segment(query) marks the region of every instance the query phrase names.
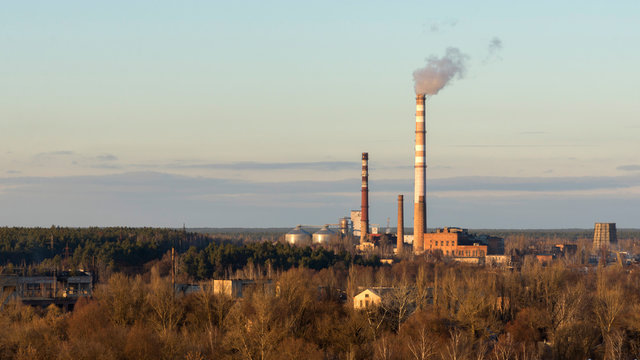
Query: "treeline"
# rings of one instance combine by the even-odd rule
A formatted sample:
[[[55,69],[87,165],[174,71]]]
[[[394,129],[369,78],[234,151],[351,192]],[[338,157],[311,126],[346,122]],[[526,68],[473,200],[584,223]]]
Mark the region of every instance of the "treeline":
[[[194,244],[203,247],[215,239],[203,234],[197,234],[175,229],[111,227],[103,228],[92,227],[88,228],[52,227],[49,228],[0,227],[0,265],[5,266],[9,264],[16,266],[40,265],[46,267],[59,267],[63,265],[88,269],[95,267],[107,268],[113,271],[121,271],[129,269],[140,269],[146,263],[160,258],[175,245],[182,252]]]
[[[474,233],[492,235],[503,237],[506,240],[513,238],[521,238],[530,241],[545,239],[553,239],[560,242],[576,242],[583,239],[593,240],[594,233],[594,229],[542,229],[544,230],[534,229],[510,230],[501,229],[493,230],[481,229],[479,230],[470,230]],[[617,229],[617,236],[619,240],[640,240],[640,229]]]
[[[97,289],[93,299],[81,301],[72,313],[62,313],[53,307],[41,311],[16,304],[6,304],[0,314],[0,358],[25,359],[260,359],[264,360],[333,359],[499,360],[516,359],[634,359],[640,356],[640,274],[635,268],[572,268],[560,263],[545,268],[529,258],[520,271],[492,269],[453,263],[428,263],[421,260],[402,262],[393,266],[371,267],[353,266],[348,269],[338,266],[320,270],[296,268],[274,274],[271,285],[244,292],[244,299],[239,301],[205,290],[187,295],[174,296],[170,282],[156,266],[147,277],[116,274]],[[361,287],[394,286],[383,298],[382,306],[355,311],[351,300]],[[344,304],[330,289],[345,289],[349,300]]]
[[[26,267],[32,270],[48,270],[52,268],[84,268],[99,273],[101,278],[106,277],[113,272],[124,272],[131,275],[141,274],[160,261],[167,263],[167,257],[172,247],[176,249],[177,266],[180,281],[200,280],[215,277],[227,277],[250,264],[256,265],[256,271],[262,273],[267,271],[286,270],[295,267],[305,267],[317,270],[340,264],[346,268],[353,264],[378,266],[380,261],[377,256],[363,257],[346,250],[345,246],[332,246],[332,250],[319,247],[295,247],[276,241],[280,236],[270,233],[273,241],[257,241],[267,236],[262,232],[226,232],[211,234],[197,233],[176,229],[111,227],[107,228],[5,228],[0,228],[0,265],[7,272],[16,267]]]
[[[256,272],[262,275],[275,270],[287,270],[294,267],[303,267],[317,270],[324,269],[339,264],[345,269],[354,264],[359,265],[378,266],[380,262],[378,256],[365,257],[353,254],[345,250],[333,251],[320,247],[297,247],[282,243],[272,243],[268,242],[250,243],[243,245],[237,245],[233,243],[213,243],[209,244],[206,248],[199,250],[195,247],[191,247],[181,256],[179,261],[182,271],[192,279],[200,280],[214,277],[218,278],[232,276],[237,270],[245,268],[249,263],[256,268]]]

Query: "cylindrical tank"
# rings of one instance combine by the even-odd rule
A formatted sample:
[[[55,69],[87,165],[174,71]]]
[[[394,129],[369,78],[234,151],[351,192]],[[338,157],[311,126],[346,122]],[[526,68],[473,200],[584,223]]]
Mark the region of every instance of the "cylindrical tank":
[[[300,224],[293,229],[285,235],[286,242],[292,245],[306,246],[311,244],[311,235],[308,231],[303,230]]]
[[[349,231],[349,218],[345,217],[340,219],[339,224],[340,231],[343,235],[347,235]]]
[[[324,225],[322,228],[313,234],[313,243],[316,244],[328,244],[332,237],[333,237],[334,233],[333,231],[329,229],[327,225]]]

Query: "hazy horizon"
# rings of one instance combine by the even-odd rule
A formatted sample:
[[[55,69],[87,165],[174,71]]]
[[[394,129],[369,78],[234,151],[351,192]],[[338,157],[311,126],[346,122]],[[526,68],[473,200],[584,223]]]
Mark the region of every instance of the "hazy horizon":
[[[100,4],[64,0],[8,3],[3,4],[0,70],[0,226],[103,226],[220,227],[255,226],[291,228],[297,224],[333,224],[360,206],[360,153],[370,152],[370,222],[385,226],[388,216],[395,225],[397,194],[405,194],[405,223],[413,224],[414,72],[450,53],[457,56],[445,78],[452,81],[427,100],[427,206],[429,227],[458,226],[468,228],[592,228],[595,222],[616,222],[619,228],[640,228],[640,163],[639,48],[633,45],[640,36],[640,3],[632,1],[556,2],[515,3],[502,1],[449,3],[431,1],[302,3],[293,1],[253,2],[111,2]]]

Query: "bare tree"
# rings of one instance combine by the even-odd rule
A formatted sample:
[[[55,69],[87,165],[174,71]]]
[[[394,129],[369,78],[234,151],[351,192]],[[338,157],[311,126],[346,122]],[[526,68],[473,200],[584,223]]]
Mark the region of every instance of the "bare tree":
[[[391,360],[394,354],[393,347],[393,341],[388,334],[387,334],[380,337],[374,344],[374,359],[379,360]]]
[[[463,360],[468,359],[471,354],[471,350],[469,340],[465,333],[461,329],[455,328],[449,331],[450,336],[448,341],[441,352],[442,360]]]
[[[596,294],[593,310],[596,322],[598,325],[605,343],[605,359],[615,360],[618,346],[621,341],[620,339],[624,334],[617,329],[616,325],[620,320],[626,306],[626,301],[623,290],[619,284],[610,284],[611,278],[606,274],[603,268],[598,274]]]
[[[407,346],[411,355],[413,359],[418,360],[423,360],[432,359],[436,352],[436,343],[433,337],[424,326],[419,329],[417,333],[410,337]]]
[[[175,296],[175,292],[170,281],[168,279],[160,277],[158,270],[155,266],[152,268],[150,290],[147,294],[146,298],[152,314],[151,320],[159,331],[165,335],[168,331],[173,331],[183,316],[183,308],[178,303]]]

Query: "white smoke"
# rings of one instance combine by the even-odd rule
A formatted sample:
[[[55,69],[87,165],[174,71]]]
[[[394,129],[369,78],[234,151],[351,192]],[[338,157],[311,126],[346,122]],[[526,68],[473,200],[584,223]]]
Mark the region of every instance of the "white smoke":
[[[464,77],[466,69],[466,63],[469,59],[469,55],[463,54],[458,48],[452,47],[448,47],[442,59],[432,55],[426,59],[427,63],[425,67],[418,69],[413,72],[413,76],[415,85],[416,94],[435,95],[443,88],[455,77],[459,79]]]

